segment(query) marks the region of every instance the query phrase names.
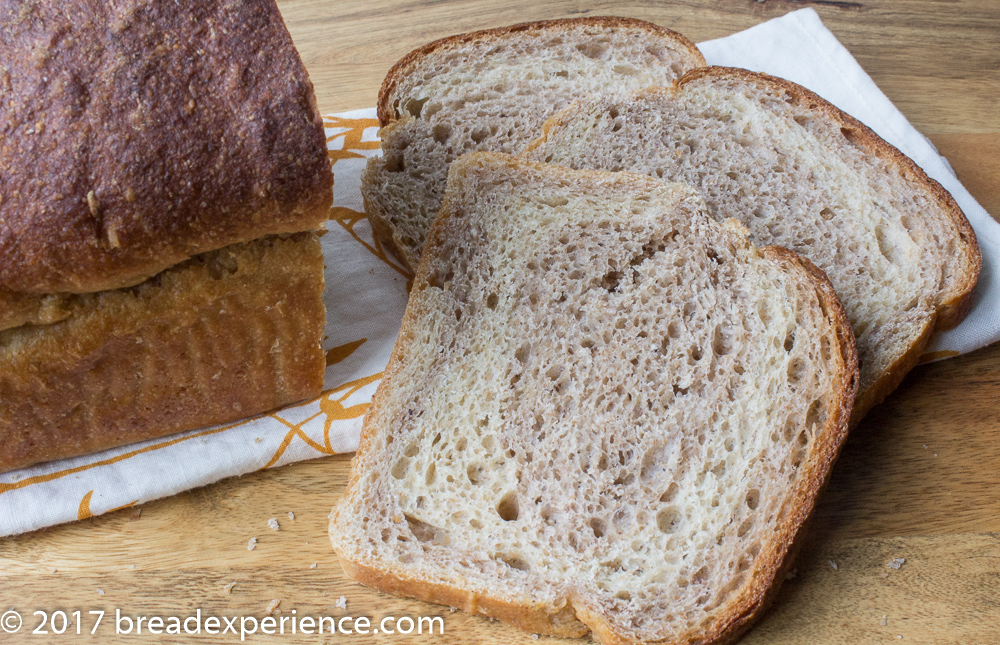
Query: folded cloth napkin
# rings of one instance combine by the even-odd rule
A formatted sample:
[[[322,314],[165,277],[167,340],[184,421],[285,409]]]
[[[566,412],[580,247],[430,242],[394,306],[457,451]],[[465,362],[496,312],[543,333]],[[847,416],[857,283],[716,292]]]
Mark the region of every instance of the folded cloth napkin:
[[[374,239],[364,214],[359,189],[361,171],[368,157],[378,153],[377,124],[374,108],[325,117],[325,126],[335,179],[335,201],[322,243],[328,262],[325,299],[328,308],[326,389],[317,400],[237,423],[185,433],[78,458],[54,462],[0,475],[0,535],[15,534],[123,508],[256,470],[357,449],[363,416],[389,358],[407,300],[407,275]],[[994,276],[1000,254],[1000,227],[969,195],[931,144],[908,123],[811,9],[803,9],[728,37],[700,44],[709,63],[748,68],[786,78],[809,88],[868,125],[913,159],[953,194],[977,232],[985,261],[974,310],[957,329],[938,335],[926,357],[932,359],[968,352],[1000,339],[1000,310],[988,304],[1000,302],[1000,284]]]

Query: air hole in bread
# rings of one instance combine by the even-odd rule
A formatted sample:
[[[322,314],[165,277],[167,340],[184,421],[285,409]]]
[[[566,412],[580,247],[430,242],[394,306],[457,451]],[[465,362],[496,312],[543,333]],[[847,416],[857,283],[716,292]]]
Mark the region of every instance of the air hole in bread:
[[[503,496],[497,504],[496,509],[500,517],[505,521],[516,521],[519,516],[519,509],[517,496],[512,491]]]
[[[605,535],[606,531],[606,524],[604,520],[599,518],[592,518],[588,521],[588,525],[592,530],[596,538],[601,538]]]
[[[480,127],[472,131],[470,135],[473,141],[477,144],[482,143],[490,134],[490,130],[484,127]]]
[[[485,469],[482,463],[477,462],[470,464],[467,468],[467,476],[470,482],[477,485],[481,483],[484,469]]]
[[[668,534],[675,533],[681,526],[683,518],[679,510],[675,507],[669,507],[658,511],[656,518],[657,526],[661,532]]]
[[[425,472],[425,481],[428,486],[432,485],[436,478],[436,464],[432,461],[428,466]]]
[[[383,167],[386,172],[396,173],[405,171],[405,162],[402,153],[396,152],[391,152],[386,155]]]
[[[671,502],[677,495],[679,491],[679,485],[675,482],[671,482],[664,493],[660,496],[659,501],[666,503]]]
[[[738,529],[737,533],[737,537],[740,538],[744,537],[750,530],[752,527],[755,519],[751,516],[742,523]]]
[[[607,44],[596,41],[585,43],[581,43],[575,47],[579,51],[585,56],[592,59],[598,59],[602,57],[607,50]]]
[[[791,352],[794,345],[795,337],[795,333],[794,329],[790,329],[787,333],[783,343],[783,347],[786,352]]]
[[[432,134],[434,140],[441,144],[446,144],[452,132],[451,126],[447,124],[438,124],[433,127]]]
[[[491,309],[491,310],[495,309],[498,303],[498,296],[496,293],[492,293],[487,297],[486,304],[487,308]]]
[[[397,479],[402,479],[405,475],[407,471],[409,463],[409,460],[405,458],[400,458],[393,467],[391,471],[392,476]]]
[[[824,405],[822,399],[818,399],[812,402],[807,412],[804,425],[806,429],[812,432],[814,427],[822,424],[825,420]]]
[[[530,565],[525,560],[518,556],[499,556],[499,560],[511,568],[520,571],[530,571]]]
[[[846,127],[842,127],[840,131],[844,138],[854,147],[860,150],[864,149],[861,143],[860,137],[855,129]]]
[[[752,489],[747,492],[745,498],[745,502],[747,506],[750,510],[755,510],[759,504],[760,494],[758,489]]]
[[[407,100],[404,105],[404,110],[415,118],[420,118],[424,104],[429,101],[429,96],[421,99],[414,99],[412,98]]]
[[[544,197],[539,199],[540,202],[548,206],[553,207],[558,207],[567,205],[570,201],[568,199],[562,196],[556,195],[552,195],[554,196]]]

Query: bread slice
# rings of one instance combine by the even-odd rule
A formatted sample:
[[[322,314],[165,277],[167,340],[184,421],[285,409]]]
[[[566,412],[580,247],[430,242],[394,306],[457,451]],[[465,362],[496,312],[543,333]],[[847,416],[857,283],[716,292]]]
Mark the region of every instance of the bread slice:
[[[715,223],[692,188],[636,175],[572,171],[491,153],[473,153],[452,163],[444,205],[428,239],[396,346],[366,421],[346,493],[331,516],[331,538],[347,574],[367,585],[505,620],[535,633],[577,637],[591,632],[604,642],[706,643],[733,637],[747,628],[781,581],[793,541],[808,515],[844,439],[857,382],[856,354],[849,324],[828,280],[810,264],[782,248],[754,249],[738,222]]]
[[[954,327],[968,312],[982,262],[974,232],[953,198],[909,159],[863,125],[804,88],[784,80],[744,70],[713,67],[690,71],[673,88],[645,90],[627,98],[606,98],[570,108],[546,124],[544,135],[525,156],[575,168],[637,172],[693,185],[702,193],[714,218],[737,218],[749,228],[754,244],[779,244],[807,257],[828,275],[847,311],[857,339],[861,368],[860,394],[854,406],[854,422],[892,391],[916,362],[934,330]]]
[[[449,164],[462,153],[479,150],[515,153],[540,134],[545,119],[583,95],[617,91],[626,92],[649,86],[668,84],[688,70],[705,64],[696,46],[679,34],[644,21],[615,17],[593,17],[528,23],[460,35],[433,42],[408,54],[390,70],[379,93],[378,112],[381,125],[382,157],[370,159],[362,177],[362,192],[369,221],[385,246],[415,270],[427,232],[441,205]]]
[[[322,251],[316,234],[302,233],[237,244],[193,258],[135,287],[81,295],[66,301],[65,320],[45,325],[25,325],[0,332],[0,472],[250,416],[321,393],[326,362],[321,343],[325,324]]]

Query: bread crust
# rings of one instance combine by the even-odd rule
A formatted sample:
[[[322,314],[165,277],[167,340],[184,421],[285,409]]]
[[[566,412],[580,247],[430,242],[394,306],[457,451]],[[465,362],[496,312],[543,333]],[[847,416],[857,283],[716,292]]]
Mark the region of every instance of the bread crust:
[[[0,122],[5,123],[5,145],[0,148],[0,290],[36,293],[84,293],[131,286],[196,254],[267,235],[321,228],[332,200],[332,179],[321,120],[310,81],[273,0],[153,2],[96,3],[72,0],[59,3],[0,2],[0,94]]]
[[[446,51],[474,41],[492,42],[501,40],[509,34],[532,30],[566,30],[572,27],[589,25],[605,28],[617,27],[647,30],[662,38],[675,41],[679,48],[687,49],[690,55],[700,61],[701,66],[705,64],[704,58],[694,43],[680,33],[643,20],[616,16],[593,16],[589,17],[547,20],[528,22],[497,28],[475,31],[435,40],[410,52],[396,63],[387,74],[380,89],[377,107],[378,120],[383,128],[398,118],[392,112],[392,95],[401,79],[420,63],[421,59],[436,51]]]
[[[68,319],[49,325],[23,327],[0,332],[0,473],[36,463],[79,455],[258,414],[321,393],[326,363],[321,343],[325,325],[322,248],[315,234],[304,233],[253,241],[201,255],[132,288],[82,296],[71,304]]]
[[[819,494],[825,485],[846,436],[859,382],[857,351],[854,336],[846,313],[826,275],[808,260],[783,247],[769,246],[759,250],[765,258],[804,276],[815,291],[826,315],[833,346],[838,353],[840,366],[839,375],[831,390],[839,394],[829,406],[829,414],[815,440],[819,445],[814,457],[802,466],[806,470],[788,503],[793,510],[786,516],[780,539],[773,543],[771,550],[760,554],[739,597],[729,602],[731,608],[701,631],[684,635],[679,639],[658,642],[668,645],[722,643],[734,643],[748,629],[774,599],[801,541],[804,525],[814,509]],[[599,612],[592,611],[570,591],[568,604],[559,615],[573,613],[576,622],[564,624],[540,607],[517,605],[498,597],[476,594],[460,588],[429,582],[393,569],[360,561],[333,539],[333,546],[347,575],[361,583],[389,593],[457,607],[468,612],[493,617],[534,633],[557,636],[583,636],[589,631],[604,644],[635,644],[639,642],[617,632]],[[360,474],[381,426],[381,398],[392,384],[405,359],[409,339],[413,337],[418,316],[406,315],[382,381],[363,424],[359,448],[352,462],[351,474],[343,498],[333,510],[330,523],[332,537],[340,514],[349,506],[348,501],[361,493]],[[447,194],[441,212],[431,229],[414,281],[413,293],[426,287],[435,248],[443,244],[448,221],[455,214]],[[616,174],[597,171],[575,171],[495,153],[477,152],[463,156],[464,163],[474,163],[474,158],[488,158],[508,164],[546,168],[548,172],[572,175],[610,176]],[[635,175],[634,182],[648,181],[647,177]]]

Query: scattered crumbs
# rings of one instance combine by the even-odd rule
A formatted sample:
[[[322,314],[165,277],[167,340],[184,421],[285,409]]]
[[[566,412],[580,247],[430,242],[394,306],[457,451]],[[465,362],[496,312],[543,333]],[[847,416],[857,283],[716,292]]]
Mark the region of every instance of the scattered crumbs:
[[[905,561],[905,558],[895,558],[887,561],[886,567],[897,570],[901,568]]]
[[[102,596],[105,595],[105,591],[102,589],[97,589],[97,593]]]
[[[251,537],[248,542],[247,546],[247,550],[249,551],[253,551],[255,547],[257,542],[257,538],[255,537]]]
[[[836,562],[832,560],[828,560],[828,563],[832,569],[836,570],[840,569],[839,568]]]
[[[260,442],[261,444],[262,440],[260,437],[256,437],[254,441],[259,444]]]
[[[336,607],[342,609],[346,609],[347,605],[347,599],[345,596],[341,596],[337,601],[335,604]]]
[[[281,603],[281,599],[272,599],[267,606],[265,610],[265,615],[272,615],[277,609]]]
[[[924,444],[922,445],[923,449],[927,449],[928,448],[927,444]]]
[[[450,613],[454,613],[457,609],[458,608],[453,607],[449,607],[449,611]]]
[[[52,572],[53,574],[58,572],[58,569],[54,568],[53,567]]]
[[[294,512],[290,511],[289,510],[288,515],[289,520],[293,520],[295,519],[295,515]]]
[[[131,566],[130,564],[130,569],[135,569],[135,565],[133,563]]]
[[[268,527],[272,529],[273,530],[279,530],[280,526],[276,518],[270,518],[268,521]]]
[[[939,455],[937,453],[933,453],[933,456],[936,457]],[[900,637],[901,639],[901,636]]]
[[[532,634],[532,639],[537,640],[538,640],[539,636],[537,633],[536,634]]]
[[[887,626],[887,615],[883,615],[881,619],[880,624],[882,626]]]
[[[222,586],[224,590],[227,594],[231,594],[232,590],[237,583],[235,581]]]
[[[310,569],[314,569],[317,568],[317,563],[311,563],[309,567]]]
[[[897,639],[901,639],[903,638],[902,635],[897,635]]]

